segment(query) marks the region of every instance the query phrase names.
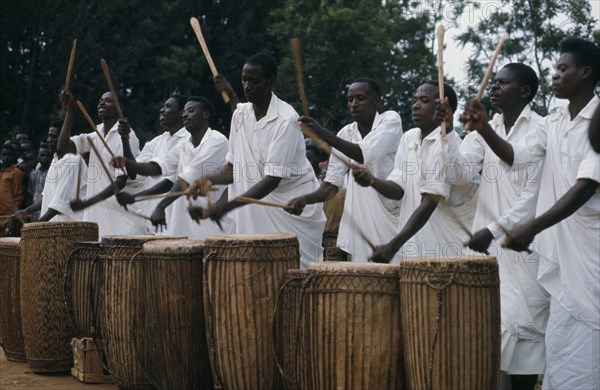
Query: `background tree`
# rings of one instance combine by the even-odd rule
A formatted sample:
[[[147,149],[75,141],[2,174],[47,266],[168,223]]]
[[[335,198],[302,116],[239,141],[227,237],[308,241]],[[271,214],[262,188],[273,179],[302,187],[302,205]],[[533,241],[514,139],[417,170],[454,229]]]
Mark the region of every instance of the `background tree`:
[[[501,65],[508,62],[521,62],[531,66],[538,74],[540,81],[540,87],[533,104],[534,109],[541,115],[547,115],[552,98],[551,77],[558,54],[558,43],[567,36],[577,36],[592,40],[592,33],[595,22],[591,15],[591,8],[589,2],[585,0],[498,0],[493,7],[483,8],[484,14],[478,24],[468,27],[467,31],[459,36],[458,40],[462,46],[472,45],[473,49],[467,63],[467,69],[469,82],[461,91],[464,96],[475,96],[477,88],[496,45],[502,33],[506,33],[507,38],[497,63]]]
[[[429,38],[434,27],[427,13],[415,11],[407,1],[350,0],[327,1],[315,0],[286,0],[282,7],[272,12],[273,21],[270,30],[276,41],[281,55],[279,80],[277,90],[301,111],[299,99],[288,42],[291,37],[298,37],[303,42],[303,68],[310,114],[332,131],[338,131],[348,120],[348,111],[346,101],[346,90],[352,80],[359,77],[370,77],[379,81],[384,97],[384,109],[393,109],[400,113],[407,129],[410,122],[410,108],[414,91],[419,83],[435,76],[435,59],[429,47]]]

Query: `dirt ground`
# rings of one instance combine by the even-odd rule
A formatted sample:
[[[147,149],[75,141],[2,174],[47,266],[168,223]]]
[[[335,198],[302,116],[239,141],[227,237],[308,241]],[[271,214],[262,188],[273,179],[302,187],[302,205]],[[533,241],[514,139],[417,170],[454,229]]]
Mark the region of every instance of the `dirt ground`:
[[[0,348],[0,390],[26,389],[39,390],[37,389],[66,390],[78,390],[82,389],[91,390],[116,390],[119,388],[115,385],[97,384],[87,384],[79,381],[69,374],[62,374],[42,375],[36,374],[31,371],[26,363],[18,363],[7,361],[3,351]]]

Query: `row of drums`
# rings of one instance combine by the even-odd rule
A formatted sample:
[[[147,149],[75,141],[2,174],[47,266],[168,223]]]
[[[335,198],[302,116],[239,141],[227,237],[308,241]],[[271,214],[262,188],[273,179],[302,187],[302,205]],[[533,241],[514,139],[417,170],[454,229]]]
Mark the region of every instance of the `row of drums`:
[[[105,236],[100,243],[96,224],[80,222],[26,224],[21,239],[0,239],[0,340],[8,360],[27,361],[33,373],[68,371],[72,364],[71,337],[92,337],[103,344],[106,367],[121,388],[138,389],[420,389],[495,388],[498,380],[500,348],[499,271],[495,258],[418,259],[395,265],[326,262],[311,264],[307,270],[299,270],[299,247],[295,235],[285,234],[213,236],[203,241],[161,236]]]

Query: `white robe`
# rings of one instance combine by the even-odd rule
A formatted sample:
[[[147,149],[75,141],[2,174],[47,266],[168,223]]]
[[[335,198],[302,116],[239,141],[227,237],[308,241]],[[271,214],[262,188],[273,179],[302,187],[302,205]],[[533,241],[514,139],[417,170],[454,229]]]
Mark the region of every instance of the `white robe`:
[[[162,164],[168,152],[176,148],[181,142],[186,141],[190,134],[184,127],[172,135],[166,131],[145,144],[140,154],[136,158],[136,162],[141,163],[154,162],[160,166],[162,171],[161,175],[146,177],[141,190],[147,190],[163,180],[166,176],[166,168]],[[140,203],[139,206],[143,215],[151,216],[161,199],[151,199]],[[171,216],[171,208],[167,208],[165,211],[167,221],[169,221]],[[150,232],[155,231],[154,227],[150,221],[145,221]],[[168,234],[166,230],[159,234]]]
[[[348,174],[349,170],[336,155],[332,154],[329,161],[325,181],[341,188],[347,185],[347,189],[344,205],[344,211],[341,218],[337,242],[337,246],[351,255],[354,262],[366,262],[373,251],[362,236],[361,231],[372,243],[381,244],[390,241],[396,233],[397,229],[399,209],[399,201],[388,199],[384,197],[371,187],[363,187],[356,183],[352,174]],[[388,111],[381,114],[376,114],[371,131],[363,139],[356,122],[346,126],[339,131],[337,136],[352,143],[358,144],[362,152],[365,166],[378,178],[385,178],[393,171],[396,152],[402,135],[402,124],[400,116],[395,111]],[[344,159],[357,165],[362,165],[348,158]],[[346,157],[334,148],[335,153],[341,157]]]
[[[60,213],[52,218],[50,221],[55,222],[78,221],[83,220],[83,212],[80,211],[76,212],[72,210],[69,203],[76,198],[77,178],[79,171],[81,175],[80,188],[80,198],[85,200],[86,194],[86,188],[87,166],[81,156],[73,154],[67,153],[59,160],[56,153],[47,173],[43,193],[40,216],[44,215],[50,207]]]
[[[97,223],[99,228],[99,236],[112,235],[134,235],[147,233],[147,228],[144,219],[127,212],[119,205],[115,197],[112,196],[105,200],[85,209],[83,220]],[[98,151],[113,180],[118,176],[123,174],[122,170],[113,168],[110,164],[111,156],[95,132],[87,134],[76,135],[71,137],[77,148],[79,155],[90,151],[87,179],[87,198],[92,197],[111,185],[110,181],[101,165],[99,158],[91,148],[88,140],[88,136]],[[118,121],[106,134],[105,139],[115,156],[123,155],[123,150],[121,138],[117,131]],[[128,179],[124,191],[138,192],[144,180],[138,176],[136,180]],[[129,135],[129,141],[134,157],[139,154],[139,141],[132,129]],[[105,133],[103,123],[96,126],[101,134]],[[142,212],[137,206],[131,205],[135,211]]]
[[[465,138],[460,147],[460,154],[456,162],[467,169],[462,173],[467,176],[474,172],[482,172],[480,183],[477,193],[478,201],[473,224],[474,233],[487,227],[495,238],[489,249],[491,255],[496,256],[499,265],[501,302],[501,370],[514,375],[543,374],[545,366],[545,348],[544,339],[549,310],[549,296],[537,281],[539,254],[535,252],[531,255],[502,248],[500,244],[505,238],[503,230],[512,231],[515,226],[524,223],[534,218],[541,175],[540,163],[532,163],[524,170],[507,172],[501,168],[502,164],[499,158],[490,148],[478,132],[472,132]],[[499,136],[509,142],[524,142],[528,133],[541,131],[545,120],[526,106],[507,135],[503,116],[498,114],[490,121],[490,125]]]
[[[297,121],[298,115],[291,106],[278,98],[273,93],[266,115],[257,122],[252,103],[239,104],[232,117],[229,147],[226,159],[233,167],[234,178],[228,192],[229,200],[242,195],[266,176],[280,177],[281,180],[277,188],[263,199],[270,202],[285,204],[291,199],[315,191],[318,187],[318,182],[311,166],[306,157],[305,142]],[[305,267],[310,261],[322,261],[323,251],[321,244],[325,221],[321,203],[306,206],[301,216],[291,215],[282,209],[256,205],[245,205],[234,210],[231,215],[235,222],[236,233],[279,233],[284,232],[297,234],[300,245],[300,266]]]
[[[600,326],[600,190],[598,186],[593,196],[571,216],[537,235],[537,249],[540,254],[538,277],[539,281],[561,308],[552,309],[548,320],[546,340],[547,367],[544,388],[593,388],[598,385],[599,365],[584,370],[581,362],[599,361],[600,345],[587,351],[581,345],[597,338]],[[519,167],[529,162],[544,161],[536,216],[550,209],[579,179],[590,179],[600,184],[600,155],[591,148],[588,137],[588,129],[590,120],[600,101],[595,95],[572,121],[567,106],[547,117],[542,131],[528,135],[526,144],[513,144],[515,155],[514,165]],[[579,324],[571,329],[564,329],[556,324],[574,323],[565,316],[570,316]]]
[[[413,257],[432,256],[450,258],[455,258],[464,254],[463,245],[470,238],[461,226],[461,222],[467,229],[472,225],[476,200],[473,195],[477,186],[471,185],[452,186],[452,182],[459,174],[453,164],[460,140],[456,132],[452,131],[446,135],[446,141],[442,141],[439,126],[421,141],[421,131],[418,127],[405,132],[400,142],[396,156],[395,167],[387,179],[393,181],[403,188],[405,192],[400,204],[399,231],[403,229],[416,208],[420,205],[423,194],[437,195],[443,198],[423,228],[407,241],[394,258],[393,263],[398,263],[403,257]]]
[[[168,153],[165,160],[167,178],[174,182],[181,179],[190,185],[200,177],[214,174],[226,163],[225,158],[228,148],[228,140],[224,135],[215,130],[208,128],[198,147],[194,147],[191,140],[191,135]],[[203,221],[198,225],[190,216],[188,212],[188,202],[184,197],[180,197],[166,209],[171,211],[167,226],[167,234],[174,235],[184,235],[191,239],[203,239],[209,235],[217,235],[231,232],[233,222],[229,216],[225,216],[221,221],[223,232],[214,221],[208,219]],[[209,193],[210,202],[215,203],[220,197],[227,186],[215,186],[216,191]],[[200,198],[192,203],[207,208],[206,198]]]

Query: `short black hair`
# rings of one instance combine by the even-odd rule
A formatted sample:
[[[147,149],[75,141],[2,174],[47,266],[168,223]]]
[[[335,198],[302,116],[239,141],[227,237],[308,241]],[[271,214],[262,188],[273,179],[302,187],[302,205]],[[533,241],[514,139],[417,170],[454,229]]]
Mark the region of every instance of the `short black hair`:
[[[579,67],[587,66],[591,67],[593,76],[593,82],[596,83],[600,80],[600,48],[592,42],[578,37],[570,37],[563,39],[560,43],[560,53],[571,53],[575,58],[576,65]]]
[[[188,97],[183,95],[175,94],[173,94],[169,97],[177,101],[178,106],[180,110],[183,110],[184,107],[186,102],[188,101]]]
[[[379,96],[381,96],[381,90],[378,83],[373,79],[365,77],[355,79],[352,83],[352,84],[357,83],[365,83],[369,85],[369,88]]]
[[[447,84],[445,82],[444,84],[444,96],[447,97],[451,108],[454,112],[456,111],[458,104],[458,100],[457,95],[453,88]],[[430,85],[436,87],[434,88],[439,88],[439,84],[438,81],[428,81],[423,84],[425,84]]]
[[[324,161],[328,159],[328,157],[326,153],[320,149],[317,145],[313,144],[306,144],[306,151],[308,152],[309,150],[312,151],[319,160],[320,161]]]
[[[197,102],[201,103],[206,110],[209,111],[210,115],[209,122],[215,117],[215,109],[213,104],[207,99],[201,96],[191,96],[187,98],[186,102]]]
[[[507,69],[516,77],[517,81],[520,86],[530,86],[531,92],[528,98],[528,102],[532,101],[536,94],[539,86],[539,81],[537,76],[534,70],[530,67],[524,64],[520,63],[510,63],[502,67]]]
[[[57,121],[52,121],[49,127],[52,128],[52,127],[57,128],[60,130],[61,130],[63,122]]]
[[[3,149],[9,150],[14,153],[17,153],[17,151],[14,144],[11,141],[10,143],[6,143],[1,146],[0,149],[1,150],[5,150]]]
[[[263,75],[267,78],[277,75],[278,69],[277,64],[274,58],[269,54],[265,52],[260,53],[256,54],[247,59],[245,63],[251,65],[260,65],[263,71]]]

